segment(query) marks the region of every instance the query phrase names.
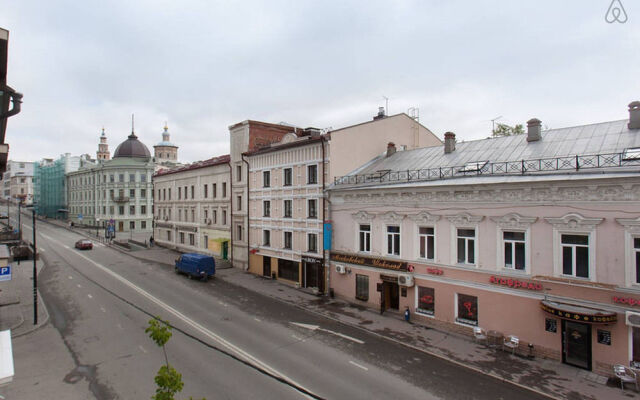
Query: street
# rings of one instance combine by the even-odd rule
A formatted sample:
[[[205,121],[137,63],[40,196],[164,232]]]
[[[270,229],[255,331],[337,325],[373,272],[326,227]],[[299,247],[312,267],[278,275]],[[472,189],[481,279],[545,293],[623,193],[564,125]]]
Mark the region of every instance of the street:
[[[227,282],[219,275],[205,283],[177,275],[167,267],[141,261],[100,244],[89,251],[78,251],[72,246],[81,236],[60,227],[38,222],[38,247],[47,266],[39,277],[40,290],[55,330],[45,329],[35,332],[44,340],[58,341],[57,346],[38,347],[41,354],[33,354],[21,341],[30,341],[30,335],[16,340],[16,381],[6,389],[6,398],[37,399],[60,396],[48,392],[46,385],[38,385],[21,366],[21,358],[57,359],[46,352],[57,351],[73,362],[50,366],[50,372],[68,385],[80,387],[62,397],[109,399],[149,398],[155,391],[153,377],[164,361],[163,353],[144,332],[151,316],[158,316],[176,327],[166,347],[169,361],[182,375],[185,386],[178,398],[302,398],[352,399],[389,398],[418,399],[454,398],[458,399],[537,398],[541,396],[343,324],[327,319]],[[25,236],[32,235],[24,226]]]

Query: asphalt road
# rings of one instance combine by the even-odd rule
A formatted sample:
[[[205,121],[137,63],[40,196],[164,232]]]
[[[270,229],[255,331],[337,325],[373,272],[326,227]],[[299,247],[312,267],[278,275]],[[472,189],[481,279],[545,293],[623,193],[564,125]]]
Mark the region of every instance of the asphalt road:
[[[64,374],[64,381],[71,385],[86,385],[89,394],[97,399],[126,399],[149,398],[155,390],[153,377],[164,360],[163,352],[143,332],[151,315],[156,315],[176,326],[167,347],[168,360],[182,374],[185,385],[178,398],[279,399],[299,398],[356,399],[386,398],[417,399],[536,399],[544,397],[384,339],[231,284],[218,277],[205,283],[176,275],[166,267],[140,261],[99,244],[90,251],[76,251],[72,244],[82,236],[45,223],[38,223],[38,246],[47,265],[39,279],[40,290],[51,316],[51,320],[75,366]],[[325,330],[312,331],[299,324],[319,325]]]

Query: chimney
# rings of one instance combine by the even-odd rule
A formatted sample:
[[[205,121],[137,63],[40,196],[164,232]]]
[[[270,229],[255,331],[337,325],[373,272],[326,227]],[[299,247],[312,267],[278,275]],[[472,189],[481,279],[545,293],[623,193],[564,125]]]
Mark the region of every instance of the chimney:
[[[640,129],[640,101],[633,101],[628,105],[629,109],[629,119],[628,128],[631,129]]]
[[[389,142],[387,146],[386,157],[388,157],[392,155],[396,152],[396,147],[394,143],[393,142]]]
[[[533,118],[528,121],[527,122],[527,141],[530,142],[537,141],[541,140],[541,122],[538,118]]]
[[[445,140],[444,149],[445,154],[452,153],[455,149],[455,142],[456,142],[455,138],[455,134],[451,132],[446,132],[444,135]]]
[[[378,113],[376,117],[375,115],[373,118],[374,121],[377,120],[385,118],[385,112],[384,107],[379,107]]]

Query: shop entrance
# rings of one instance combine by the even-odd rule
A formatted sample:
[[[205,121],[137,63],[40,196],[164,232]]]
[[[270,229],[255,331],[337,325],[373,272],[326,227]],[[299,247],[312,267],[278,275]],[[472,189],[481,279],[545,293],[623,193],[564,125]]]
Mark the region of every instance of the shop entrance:
[[[222,241],[222,256],[223,260],[227,260],[228,258],[228,241],[224,241],[223,243]]]
[[[124,223],[123,221],[119,221],[118,224],[118,232],[123,232],[124,228]]]
[[[322,260],[309,257],[302,257],[303,265],[303,287],[308,288],[317,288],[321,292],[323,292],[323,273]]]
[[[591,339],[591,326],[587,324],[566,320],[562,320],[562,346],[563,352],[562,357],[562,361],[567,364],[584,369],[591,370],[591,360],[592,356]]]
[[[271,257],[263,256],[263,276],[267,277],[271,277]]]
[[[399,286],[397,282],[397,277],[391,276],[381,275],[382,283],[381,298],[381,302],[383,311],[389,309],[395,310],[399,310]]]

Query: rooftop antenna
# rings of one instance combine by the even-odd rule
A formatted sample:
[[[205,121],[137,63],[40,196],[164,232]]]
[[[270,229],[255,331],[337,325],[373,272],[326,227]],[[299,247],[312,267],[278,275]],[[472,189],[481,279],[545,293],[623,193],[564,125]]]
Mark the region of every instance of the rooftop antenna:
[[[134,134],[134,114],[132,114],[132,134]]]
[[[492,126],[492,135],[493,133],[494,131],[495,133],[495,121],[496,121],[504,116],[499,116],[492,119],[491,118]]]
[[[388,106],[389,98],[383,95],[382,97],[385,99],[385,115],[388,116],[389,114],[388,110]]]

